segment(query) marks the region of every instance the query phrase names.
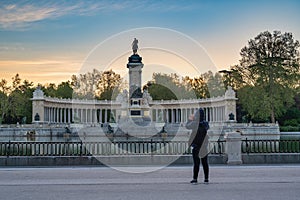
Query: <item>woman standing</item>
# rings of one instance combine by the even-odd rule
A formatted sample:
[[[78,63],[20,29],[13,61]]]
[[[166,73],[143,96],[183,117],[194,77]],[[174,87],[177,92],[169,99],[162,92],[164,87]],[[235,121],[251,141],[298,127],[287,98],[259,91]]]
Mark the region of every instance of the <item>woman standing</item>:
[[[207,121],[205,121],[205,116],[204,111],[201,107],[199,110],[197,110],[195,114],[190,116],[185,128],[193,130],[190,138],[190,142],[192,150],[193,160],[194,164],[193,169],[193,178],[191,182],[191,183],[195,184],[199,181],[197,181],[199,172],[200,164],[200,157],[204,173],[204,183],[208,183],[209,181],[209,176],[208,155],[208,139],[207,130],[209,129],[209,125]]]

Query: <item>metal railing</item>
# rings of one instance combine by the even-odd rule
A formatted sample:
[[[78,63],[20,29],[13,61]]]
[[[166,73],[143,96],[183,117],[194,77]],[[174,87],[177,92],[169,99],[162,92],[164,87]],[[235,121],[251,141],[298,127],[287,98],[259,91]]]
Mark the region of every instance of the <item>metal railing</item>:
[[[84,142],[80,141],[62,142],[48,142],[34,141],[30,142],[26,141],[16,141],[0,142],[0,156],[8,156],[6,157],[15,156],[96,156],[101,155],[105,156],[114,155],[176,155],[191,154],[191,150],[189,147],[188,142],[184,141],[154,141],[131,141],[109,142]],[[225,141],[217,141],[211,142],[211,154],[223,154],[225,151]]]
[[[75,141],[63,142],[23,141],[9,141],[7,142],[0,142],[0,156],[79,156],[96,156],[101,155],[105,156],[114,155],[176,155],[191,154],[191,150],[189,147],[188,142],[184,141],[136,141],[92,142]],[[241,151],[243,153],[300,153],[300,139],[278,140],[250,140],[246,139],[242,140]],[[219,154],[221,155],[225,153],[225,146],[226,142],[224,140],[210,141],[210,154]]]
[[[291,153],[300,153],[300,141],[299,139],[279,140],[248,140],[247,138],[244,140],[242,140],[242,153]]]

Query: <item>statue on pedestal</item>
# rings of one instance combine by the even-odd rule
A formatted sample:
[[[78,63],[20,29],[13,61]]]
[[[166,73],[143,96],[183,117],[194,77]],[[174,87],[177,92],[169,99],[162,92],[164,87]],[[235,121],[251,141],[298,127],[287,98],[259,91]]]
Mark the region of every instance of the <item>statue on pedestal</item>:
[[[138,48],[138,41],[135,37],[132,43],[132,47],[133,53],[128,59],[129,63],[141,63],[142,61],[142,57],[141,57],[137,54]],[[129,68],[133,66],[127,65],[127,68]]]
[[[132,48],[134,56],[136,53],[137,55],[138,45],[138,41],[135,37],[134,40],[132,43]]]

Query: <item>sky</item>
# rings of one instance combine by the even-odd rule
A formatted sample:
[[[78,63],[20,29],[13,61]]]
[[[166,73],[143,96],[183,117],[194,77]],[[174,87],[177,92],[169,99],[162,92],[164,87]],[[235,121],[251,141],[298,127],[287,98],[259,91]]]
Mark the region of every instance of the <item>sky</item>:
[[[18,73],[22,80],[27,79],[35,84],[58,83],[69,80],[73,74],[77,74],[93,68],[100,70],[112,69],[126,76],[127,71],[126,66],[127,58],[131,53],[131,42],[135,36],[139,41],[139,55],[143,57],[145,79],[150,79],[153,72],[174,72],[183,75],[196,76],[206,70],[212,69],[216,70],[227,69],[233,65],[238,64],[240,58],[239,53],[249,40],[253,38],[261,32],[278,30],[282,32],[292,32],[295,39],[300,41],[300,1],[294,0],[253,0],[249,1],[221,0],[190,0],[176,1],[172,0],[150,1],[146,0],[94,1],[79,0],[75,1],[56,1],[42,0],[30,1],[0,0],[0,79],[5,79],[10,83],[12,77]]]

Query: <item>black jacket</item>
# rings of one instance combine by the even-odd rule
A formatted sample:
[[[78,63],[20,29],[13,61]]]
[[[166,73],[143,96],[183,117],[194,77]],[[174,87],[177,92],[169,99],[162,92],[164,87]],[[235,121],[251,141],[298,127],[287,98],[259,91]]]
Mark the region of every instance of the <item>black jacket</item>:
[[[209,125],[207,121],[200,121],[199,123],[199,120],[189,120],[186,125],[186,128],[192,130],[191,136],[189,142],[190,145],[195,146],[195,145],[201,148],[202,145],[205,139],[209,138],[207,136],[206,138],[207,132],[208,128],[209,130]]]

